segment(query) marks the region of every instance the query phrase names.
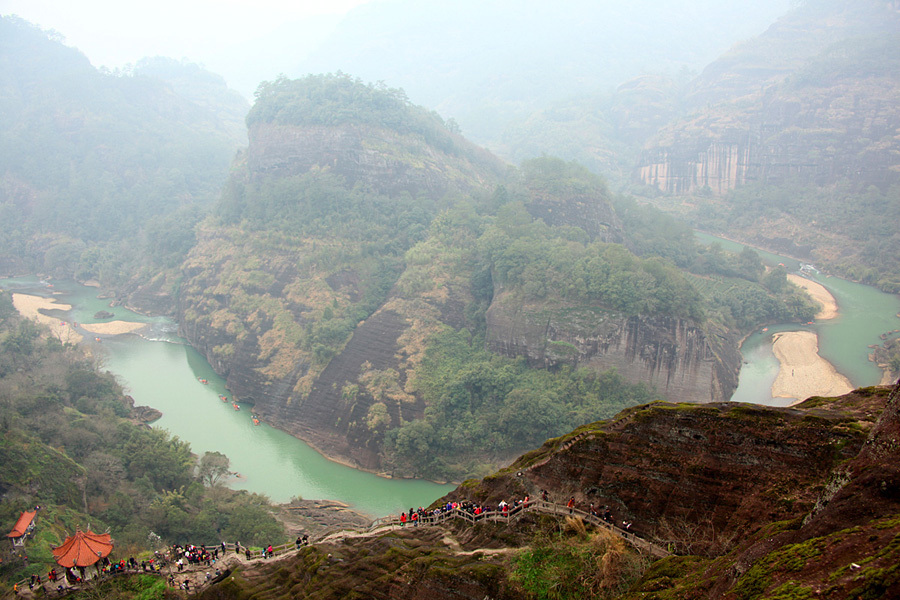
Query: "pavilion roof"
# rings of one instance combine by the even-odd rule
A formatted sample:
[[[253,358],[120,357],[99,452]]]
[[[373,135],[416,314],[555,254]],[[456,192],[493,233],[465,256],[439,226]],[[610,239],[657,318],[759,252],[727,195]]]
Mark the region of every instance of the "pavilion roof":
[[[95,563],[103,557],[107,556],[112,550],[113,544],[109,533],[97,534],[90,531],[84,532],[78,530],[74,535],[69,537],[58,547],[51,550],[58,564],[63,567],[86,567]]]
[[[24,536],[35,517],[37,511],[24,511],[17,521],[14,527],[7,537],[16,538]]]

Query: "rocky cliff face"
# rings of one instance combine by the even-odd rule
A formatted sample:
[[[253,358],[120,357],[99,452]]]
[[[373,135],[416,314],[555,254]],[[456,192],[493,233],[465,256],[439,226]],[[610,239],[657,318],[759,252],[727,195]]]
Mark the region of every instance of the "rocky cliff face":
[[[900,22],[897,2],[880,0],[857,2],[840,1],[805,4],[781,19],[762,35],[739,46],[708,66],[693,84],[684,103],[693,114],[662,129],[644,148],[635,176],[642,182],[674,195],[704,191],[720,194],[751,182],[776,184],[791,180],[823,186],[844,178],[862,185],[888,186],[898,181],[899,148],[893,133],[900,124],[897,100],[900,95],[900,73],[895,59]]]
[[[671,401],[712,402],[728,400],[736,387],[741,361],[735,337],[723,332],[708,333],[696,323],[672,317],[643,315],[629,316],[599,307],[524,304],[514,294],[498,290],[488,311],[486,343],[493,352],[510,357],[524,356],[535,367],[550,368],[563,364],[575,367],[588,367],[599,372],[615,369],[629,381],[644,382],[655,387]]]
[[[736,339],[683,320],[652,316],[627,316],[597,307],[531,306],[496,288],[491,298],[490,260],[479,247],[488,221],[481,216],[504,205],[503,191],[494,189],[505,166],[447,131],[432,144],[403,126],[395,129],[351,122],[330,126],[265,116],[294,105],[272,101],[251,121],[249,149],[236,161],[232,180],[223,199],[223,223],[206,222],[197,231],[198,242],[182,269],[178,314],[183,333],[225,379],[234,398],[251,403],[262,419],[306,440],[326,454],[373,471],[385,468],[383,446],[387,432],[425,418],[426,391],[416,386],[416,370],[439,333],[463,329],[478,337],[487,305],[487,348],[506,357],[525,356],[533,367],[546,368],[566,364],[604,372],[615,368],[629,383],[648,382],[671,399],[705,403],[728,398],[735,387],[740,360]],[[513,186],[516,201],[508,217],[524,224],[539,218],[551,227],[581,228],[572,244],[621,241],[623,228],[601,179],[580,166],[555,159],[530,160]],[[453,191],[473,193],[462,203]],[[484,206],[472,207],[493,192]]]
[[[640,181],[668,193],[680,195],[705,191],[720,195],[748,183],[776,184],[799,181],[822,186],[843,179],[884,187],[897,182],[898,148],[891,134],[900,124],[900,112],[894,110],[900,89],[885,82],[870,82],[865,94],[856,86],[837,85],[823,89],[819,87],[787,87],[748,100],[742,109],[731,106],[715,108],[691,120],[678,123],[643,151],[637,175]]]
[[[336,457],[368,470],[380,471],[382,467],[382,447],[384,426],[377,431],[367,426],[367,417],[373,404],[380,400],[388,411],[390,423],[398,424],[405,420],[421,419],[424,412],[424,405],[419,398],[410,397],[411,402],[392,401],[384,397],[376,398],[361,385],[366,373],[372,371],[397,373],[398,389],[402,389],[407,374],[400,366],[396,355],[402,350],[397,339],[407,330],[408,322],[400,315],[388,309],[377,313],[359,325],[341,353],[331,360],[312,385],[312,389],[305,398],[290,392],[289,380],[280,391],[276,386],[274,394],[259,395],[257,386],[240,386],[256,400],[256,410],[268,421],[306,441],[329,456]]]
[[[841,462],[857,455],[867,438],[863,430],[847,426],[856,420],[845,415],[826,415],[791,409],[773,409],[736,403],[722,403],[690,406],[658,403],[623,411],[615,420],[592,425],[565,438],[549,441],[542,449],[523,457],[510,468],[526,472],[522,480],[532,494],[542,488],[556,491],[558,500],[574,494],[581,507],[591,503],[609,506],[618,520],[634,521],[636,529],[644,534],[661,531],[676,521],[707,523],[711,532],[751,531],[763,523],[791,518],[810,510],[833,469]],[[514,476],[509,481],[519,485]]]

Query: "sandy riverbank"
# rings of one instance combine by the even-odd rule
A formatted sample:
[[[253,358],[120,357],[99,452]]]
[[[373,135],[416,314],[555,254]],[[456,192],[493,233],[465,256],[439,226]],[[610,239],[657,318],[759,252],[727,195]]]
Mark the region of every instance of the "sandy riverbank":
[[[798,331],[774,334],[773,351],[781,366],[772,388],[772,397],[796,398],[799,402],[811,396],[838,396],[850,392],[853,388],[848,379],[836,371],[832,365],[818,355],[818,339],[815,333],[808,331]]]
[[[76,332],[71,324],[54,317],[42,314],[40,310],[59,310],[66,311],[71,309],[70,305],[59,303],[54,299],[25,294],[13,293],[12,297],[13,305],[20,314],[26,318],[37,321],[49,327],[52,335],[64,343],[77,343],[82,340],[82,336]]]
[[[835,318],[838,313],[838,309],[835,299],[825,287],[818,283],[798,275],[794,274],[788,274],[787,277],[790,282],[806,290],[809,295],[823,307],[816,316],[817,320],[825,320]]]
[[[21,315],[29,319],[35,320],[50,327],[53,336],[65,343],[79,343],[84,338],[76,330],[71,323],[40,313],[41,310],[56,310],[67,311],[71,309],[71,305],[59,303],[55,299],[26,294],[14,293],[12,297],[14,306]],[[131,322],[117,320],[112,322],[89,324],[80,324],[79,328],[96,335],[117,335],[136,332],[146,327],[147,323]]]
[[[89,332],[102,335],[116,335],[129,333],[133,333],[146,327],[147,323],[131,322],[117,320],[112,322],[89,324],[81,324],[80,327]]]

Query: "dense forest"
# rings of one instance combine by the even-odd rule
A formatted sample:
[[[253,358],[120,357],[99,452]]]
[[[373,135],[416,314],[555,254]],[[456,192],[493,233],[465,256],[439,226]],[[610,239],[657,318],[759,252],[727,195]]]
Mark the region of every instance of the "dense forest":
[[[366,125],[394,130],[402,134],[415,134],[421,136],[429,145],[451,153],[458,153],[463,145],[457,146],[451,134],[459,132],[454,120],[446,123],[437,113],[412,104],[402,89],[389,88],[382,83],[378,85],[366,84],[360,79],[339,72],[333,75],[310,75],[296,81],[283,77],[271,82],[262,82],[255,92],[255,102],[246,119],[248,128],[260,122],[292,126],[324,125],[335,126],[348,124]]]
[[[29,541],[27,554],[3,544],[0,577],[15,582],[35,572],[45,572],[55,563],[49,550],[77,528],[111,532],[123,555],[175,543],[218,543],[225,540],[258,546],[286,540],[283,527],[273,516],[266,497],[226,488],[230,461],[219,453],[192,454],[189,444],[159,429],[152,429],[131,419],[131,406],[111,373],[101,373],[93,359],[81,349],[63,344],[39,326],[17,315],[8,293],[0,293],[0,494],[0,521],[14,523],[21,511],[40,505],[41,526],[35,539]]]

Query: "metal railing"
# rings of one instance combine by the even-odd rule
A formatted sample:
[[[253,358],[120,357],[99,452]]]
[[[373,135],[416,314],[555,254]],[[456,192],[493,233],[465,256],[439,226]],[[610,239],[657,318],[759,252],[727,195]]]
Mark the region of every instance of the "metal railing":
[[[401,529],[411,529],[441,525],[453,519],[464,521],[473,526],[479,523],[488,522],[510,524],[521,518],[524,514],[532,512],[562,516],[576,516],[591,524],[605,529],[618,536],[639,550],[657,558],[663,558],[673,554],[664,548],[585,511],[542,500],[529,500],[527,504],[523,503],[504,510],[487,510],[477,515],[467,510],[456,508],[434,512],[424,513],[415,521],[402,522],[398,516],[390,515],[373,520],[366,528],[338,528],[329,530],[309,540],[307,544],[312,544],[355,536],[363,536],[386,530]],[[262,559],[266,549],[252,549],[236,543],[227,542],[205,546],[211,553],[217,548],[224,551],[220,558],[226,557],[229,552],[234,552],[253,560]],[[272,547],[272,553],[267,556],[283,555],[302,546],[292,542]],[[17,583],[20,590],[28,586],[29,580],[25,579]]]
[[[456,508],[446,511],[440,510],[436,513],[425,513],[416,520],[403,523],[398,516],[388,516],[377,519],[365,528],[343,528],[325,532],[310,542],[315,543],[347,537],[369,534],[383,529],[410,528],[440,525],[451,519],[460,519],[474,525],[480,522],[496,522],[509,524],[528,512],[535,512],[563,516],[576,516],[591,524],[605,529],[618,536],[639,550],[658,558],[670,556],[671,552],[664,548],[583,510],[541,500],[529,500],[527,504],[523,503],[505,510],[488,510],[477,515],[466,510]]]

